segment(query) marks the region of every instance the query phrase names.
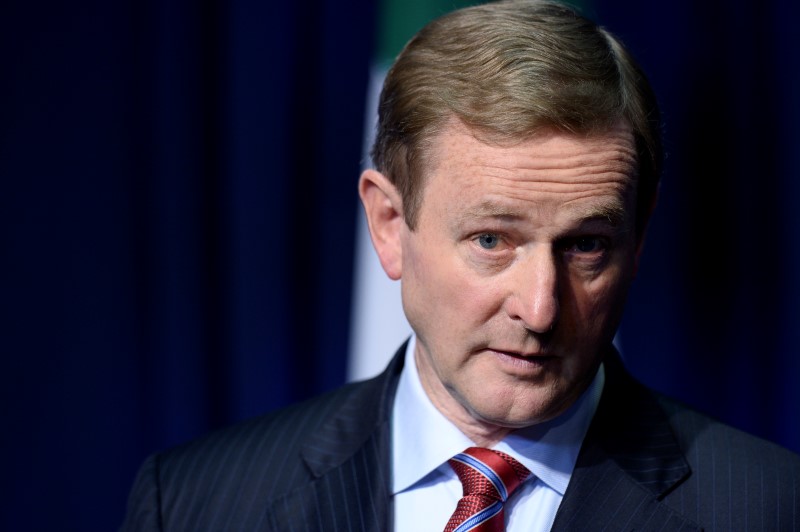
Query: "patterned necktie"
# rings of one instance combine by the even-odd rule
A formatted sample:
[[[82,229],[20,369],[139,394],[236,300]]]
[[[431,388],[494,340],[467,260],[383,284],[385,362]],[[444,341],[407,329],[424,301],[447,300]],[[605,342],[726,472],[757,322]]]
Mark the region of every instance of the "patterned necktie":
[[[509,455],[498,451],[476,447],[470,447],[448,461],[462,483],[463,495],[458,504],[446,527],[445,532],[500,532],[505,531],[503,509],[503,504],[513,492],[530,474],[529,470]]]

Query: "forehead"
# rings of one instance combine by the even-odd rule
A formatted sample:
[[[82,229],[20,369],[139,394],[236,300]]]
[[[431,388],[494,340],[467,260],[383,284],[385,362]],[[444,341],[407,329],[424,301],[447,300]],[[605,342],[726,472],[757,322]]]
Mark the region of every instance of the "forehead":
[[[589,134],[574,134],[548,130],[542,131],[523,141],[503,145],[488,143],[478,138],[463,124],[453,121],[434,139],[430,148],[421,210],[443,208],[467,211],[497,217],[523,216],[532,210],[567,211],[580,217],[584,211],[616,213],[621,216],[632,215],[636,181],[636,151],[632,133],[627,125],[622,123],[601,132]]]

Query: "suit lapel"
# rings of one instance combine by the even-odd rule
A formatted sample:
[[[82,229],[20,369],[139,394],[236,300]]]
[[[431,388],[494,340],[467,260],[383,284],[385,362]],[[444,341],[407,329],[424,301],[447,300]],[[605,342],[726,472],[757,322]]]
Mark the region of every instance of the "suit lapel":
[[[690,474],[690,469],[673,435],[666,416],[651,393],[627,374],[617,354],[613,353],[605,359],[606,381],[602,398],[581,450],[569,485],[558,511],[552,531],[597,529],[630,530],[698,530],[699,526],[686,520],[659,501]]]
[[[296,528],[322,531],[390,531],[393,518],[391,504],[390,429],[390,415],[399,375],[403,365],[404,344],[398,351],[385,371],[374,379],[354,386],[353,391],[342,405],[320,429],[313,440],[304,445],[301,454],[313,478],[312,482],[276,501],[270,512],[271,528],[277,530]],[[297,522],[305,522],[305,527],[297,527]]]

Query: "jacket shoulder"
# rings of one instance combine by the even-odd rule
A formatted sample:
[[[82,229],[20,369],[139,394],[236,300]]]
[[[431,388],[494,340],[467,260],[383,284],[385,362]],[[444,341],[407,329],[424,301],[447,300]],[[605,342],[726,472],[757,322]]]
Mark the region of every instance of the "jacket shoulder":
[[[276,499],[297,486],[310,481],[311,473],[302,456],[303,446],[316,435],[329,419],[377,385],[374,380],[350,384],[330,392],[211,433],[199,439],[150,456],[141,467],[130,496],[128,514],[122,530],[177,530],[222,529],[234,523],[234,528],[244,530],[258,530],[265,509]]]
[[[800,456],[778,445],[744,432],[673,400],[659,395],[657,400],[668,418],[671,429],[691,469],[689,477],[664,499],[666,503],[683,514],[710,529],[731,530],[800,530]]]
[[[733,454],[744,462],[762,462],[766,464],[776,460],[787,467],[800,467],[800,456],[774,443],[745,432],[685,405],[678,401],[655,393],[659,405],[666,414],[675,436],[687,454],[703,451],[723,452],[722,460]]]

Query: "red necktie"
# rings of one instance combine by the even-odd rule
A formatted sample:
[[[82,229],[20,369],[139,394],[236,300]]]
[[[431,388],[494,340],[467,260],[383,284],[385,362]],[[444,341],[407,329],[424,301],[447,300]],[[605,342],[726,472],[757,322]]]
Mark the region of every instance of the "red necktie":
[[[504,532],[503,504],[518,486],[530,475],[530,471],[512,457],[502,452],[476,447],[470,447],[448,461],[462,483],[463,495],[458,504],[446,527],[444,532]]]

